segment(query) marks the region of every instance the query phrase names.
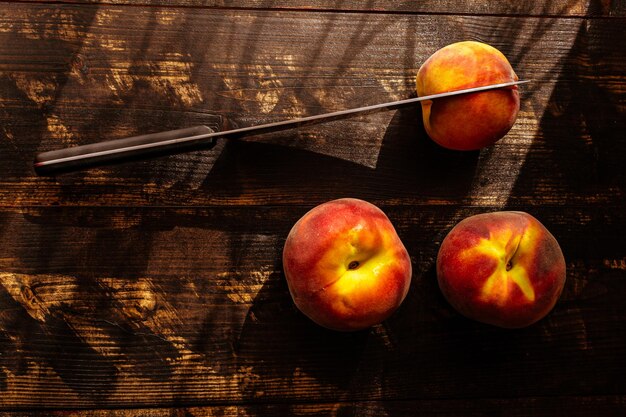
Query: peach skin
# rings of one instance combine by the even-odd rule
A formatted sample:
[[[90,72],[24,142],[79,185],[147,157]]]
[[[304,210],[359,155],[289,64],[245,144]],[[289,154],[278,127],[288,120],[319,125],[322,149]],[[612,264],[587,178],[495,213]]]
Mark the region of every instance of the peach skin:
[[[503,88],[422,102],[423,123],[429,137],[443,147],[454,150],[476,150],[493,144],[506,135],[514,124],[520,107],[519,90],[517,86]],[[516,81],[518,78],[506,57],[498,50],[486,44],[473,41],[465,41],[449,45],[437,51],[426,60],[417,73],[416,82],[418,96],[423,96],[474,87]]]
[[[389,317],[400,305],[408,292],[412,270],[410,258],[388,217],[377,206],[362,200],[346,198],[324,203],[312,209],[295,223],[286,240],[283,251],[283,266],[290,293],[297,308],[316,323],[329,329],[341,331],[353,331],[363,329],[379,323]]]
[[[438,254],[436,267],[439,286],[444,296],[457,311],[469,318],[485,323],[506,328],[517,328],[529,326],[547,315],[557,301],[564,286],[566,275],[566,265],[561,249],[556,239],[536,218],[525,212],[502,211],[480,214],[466,218],[456,225],[443,240]]]

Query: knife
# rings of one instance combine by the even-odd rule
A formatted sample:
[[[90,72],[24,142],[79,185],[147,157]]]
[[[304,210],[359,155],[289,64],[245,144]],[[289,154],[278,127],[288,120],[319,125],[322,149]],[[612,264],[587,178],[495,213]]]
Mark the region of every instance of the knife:
[[[221,137],[235,138],[288,129],[335,119],[355,114],[393,108],[428,100],[433,100],[452,96],[508,87],[527,83],[531,80],[517,81],[488,85],[389,102],[333,112],[223,131],[216,131],[204,125],[137,136],[95,143],[39,153],[35,159],[34,168],[37,175],[52,175],[56,173],[67,172],[131,159],[136,157],[159,156],[199,149],[209,149],[215,146],[217,139]]]

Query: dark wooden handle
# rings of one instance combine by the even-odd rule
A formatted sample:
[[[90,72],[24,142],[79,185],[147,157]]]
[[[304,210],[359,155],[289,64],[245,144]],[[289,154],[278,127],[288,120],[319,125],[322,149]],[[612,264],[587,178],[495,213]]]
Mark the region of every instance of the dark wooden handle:
[[[37,155],[34,162],[35,171],[39,175],[52,175],[58,173],[73,171],[106,164],[115,163],[143,158],[160,156],[197,149],[211,149],[215,144],[216,138],[209,138],[205,141],[197,141],[180,143],[179,140],[197,136],[207,135],[216,132],[207,126],[196,126],[192,127],[131,137],[62,149],[44,152]]]

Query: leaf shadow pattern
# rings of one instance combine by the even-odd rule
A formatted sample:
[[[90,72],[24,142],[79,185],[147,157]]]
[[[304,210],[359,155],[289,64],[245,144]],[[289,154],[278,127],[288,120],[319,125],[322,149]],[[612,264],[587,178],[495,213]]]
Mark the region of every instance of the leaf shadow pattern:
[[[97,226],[89,223],[89,217],[74,217],[69,213],[63,224],[57,224],[61,209],[25,214],[26,223],[22,223],[20,237],[15,237],[14,254],[19,261],[2,273],[3,308],[0,317],[0,326],[7,334],[3,368],[22,378],[29,378],[28,369],[38,365],[48,366],[57,373],[66,386],[78,394],[84,404],[98,405],[107,404],[122,378],[128,384],[128,379],[137,378],[159,382],[169,382],[173,376],[173,364],[180,359],[180,352],[173,342],[155,330],[153,320],[163,305],[158,292],[144,276],[151,242],[141,230],[110,229],[112,219],[96,218]],[[40,274],[24,274],[18,272],[36,270]],[[34,245],[27,236],[35,237]]]
[[[269,278],[256,296],[243,324],[234,346],[237,357],[238,368],[247,368],[253,377],[243,380],[238,388],[246,399],[252,399],[265,392],[270,395],[277,388],[267,384],[271,379],[280,381],[281,389],[285,389],[292,395],[296,395],[302,389],[300,385],[304,382],[315,387],[316,395],[336,395],[349,389],[357,375],[357,370],[362,360],[362,354],[368,342],[369,335],[367,331],[351,333],[338,333],[320,327],[296,311],[288,292],[285,279],[283,274],[275,274]]]
[[[626,142],[624,138],[626,108],[620,98],[620,86],[611,81],[620,77],[623,71],[617,63],[623,55],[621,48],[626,39],[621,23],[610,19],[588,19],[580,22],[576,35],[559,64],[568,70],[566,76],[557,78],[541,117],[537,136],[529,150],[527,160],[512,191],[509,208],[532,207],[533,212],[559,241],[568,264],[568,270],[564,293],[551,314],[560,317],[567,315],[567,322],[560,331],[574,336],[570,343],[578,350],[564,349],[560,358],[569,372],[557,375],[560,386],[573,386],[581,392],[609,392],[623,389],[624,366],[614,366],[612,340],[624,340],[624,328],[619,324],[625,313],[623,304],[616,295],[623,292],[623,278],[608,266],[615,259],[624,259],[626,244],[626,234],[621,215],[625,203],[626,177],[622,157],[626,152]],[[558,343],[554,328],[545,323],[543,336],[548,343]],[[592,16],[607,4],[591,1],[588,13]],[[555,214],[548,209],[555,206],[569,207],[567,211]],[[602,375],[601,381],[584,379],[587,373]],[[604,319],[602,325],[597,323],[597,311],[615,320]],[[548,187],[545,178],[556,178],[556,186]],[[535,167],[542,167],[540,176]],[[577,355],[586,355],[582,362]],[[577,269],[584,264],[583,272]]]
[[[381,151],[379,167],[392,166],[405,187],[407,175],[413,180],[425,173],[431,173],[433,169],[445,175],[440,181],[435,180],[430,183],[426,180],[419,184],[422,193],[436,195],[443,192],[444,185],[454,184],[468,191],[476,184],[487,183],[494,180],[486,176],[495,172],[486,172],[483,178],[480,172],[474,178],[476,165],[492,158],[494,152],[488,151],[481,153],[479,162],[478,153],[461,155],[456,155],[434,148],[423,154],[427,157],[412,166],[401,163],[397,166],[391,164],[397,160],[406,160],[406,156],[419,154],[417,147],[429,147],[428,142],[410,142],[410,152],[400,144],[405,138],[394,129],[394,124],[399,122],[394,118],[387,131],[389,135],[385,137]],[[431,357],[451,358],[457,364],[479,363],[485,365],[494,354],[502,351],[511,352],[512,357],[523,358],[527,353],[528,346],[520,346],[519,341],[524,339],[523,331],[508,335],[480,325],[473,325],[462,318],[458,323],[448,322],[438,329],[443,338],[430,340],[431,345],[425,345]],[[282,377],[289,379],[298,371],[305,370],[304,374],[314,375],[324,382],[330,382],[344,390],[344,393],[333,393],[333,398],[344,395],[350,396],[349,390],[353,379],[358,379],[359,372],[367,372],[358,369],[360,361],[344,362],[345,368],[341,368],[342,374],[352,376],[345,379],[339,379],[328,381],[324,379],[327,375],[323,364],[309,359],[316,358],[317,352],[323,352],[326,346],[320,345],[308,346],[309,352],[296,354],[292,352],[281,351],[283,360],[277,366]],[[285,292],[286,288],[276,277],[277,283],[267,283],[267,295],[259,294],[246,319],[240,338],[243,347],[259,336],[248,338],[248,334],[255,334],[255,326],[264,326],[258,318],[266,319],[268,323],[283,320],[289,310],[284,297],[281,302],[269,303],[265,297],[269,297],[275,285],[282,285]],[[258,381],[263,381],[273,375],[263,367],[254,367],[253,363],[263,363],[269,356],[258,347],[249,349],[250,353],[256,350],[255,359],[249,362],[258,376]],[[429,362],[419,362],[424,367],[417,370],[415,366],[407,366],[407,380],[411,373],[418,373],[424,368],[432,377],[441,377],[441,367],[437,361]],[[449,227],[472,211],[462,207],[463,203],[471,202],[471,200],[460,199],[449,217]],[[427,286],[431,292],[438,290],[433,283],[435,277],[432,260],[430,264],[419,264],[420,271],[428,281]],[[395,317],[384,329],[391,340],[403,340],[403,332],[393,325],[403,322]],[[508,369],[514,372],[519,364],[509,358],[499,354],[495,357],[503,369]],[[380,195],[375,170],[369,176],[369,184],[372,188],[370,192],[362,193],[361,196]],[[439,296],[439,302],[432,306],[441,315],[449,317],[453,315],[443,299]],[[416,308],[416,292],[411,290],[408,304],[401,309],[401,312]],[[466,383],[477,370],[472,366],[466,366],[458,373],[464,376]],[[354,344],[359,353],[363,353],[371,344],[371,340]],[[514,383],[501,379],[503,395],[511,389],[515,389]],[[449,389],[448,394],[453,395],[463,388],[460,381],[458,385],[453,384]],[[391,189],[384,190],[396,196],[407,195],[407,190],[398,192],[391,185]],[[499,373],[498,365],[492,365],[486,369],[489,374]],[[513,25],[509,30],[511,36],[518,31],[526,31],[526,29]],[[256,387],[250,390],[250,395],[257,391],[263,391],[263,383],[259,382]],[[400,350],[398,353],[400,357],[408,358],[412,353]],[[484,41],[490,42],[487,36],[474,32],[473,36],[480,37]],[[375,388],[360,386],[354,389],[364,389],[366,396],[369,389],[374,392]],[[512,191],[516,183],[517,174],[508,185]],[[433,240],[440,242],[444,235],[446,228]],[[463,162],[460,167],[452,162],[454,157]],[[441,160],[432,157],[438,152],[442,152]],[[351,169],[341,171],[349,178]],[[466,180],[459,185],[454,180],[459,178]],[[400,155],[394,154],[392,148],[396,153],[401,149],[405,152]],[[529,387],[519,386],[518,389],[522,392]],[[386,178],[387,187],[394,182]],[[379,364],[377,369],[385,369],[385,365]],[[539,329],[530,329],[530,333],[536,333]],[[323,354],[319,353],[319,357],[326,357],[329,353]],[[432,328],[437,328],[438,325],[426,324]],[[489,335],[483,339],[475,335]],[[540,368],[534,367],[533,372],[539,372]],[[471,329],[466,331],[463,327],[469,325]],[[423,389],[427,394],[428,386],[424,385]],[[398,357],[392,354],[386,357],[393,358]],[[397,345],[412,346],[411,343],[403,344]],[[464,194],[461,192],[456,192],[456,196]],[[407,118],[414,121],[415,116]],[[337,188],[344,189],[344,184]],[[528,362],[521,359],[522,364]],[[446,180],[445,174],[450,174]],[[456,339],[449,345],[451,339]],[[375,353],[374,358],[380,358]],[[410,389],[416,389],[413,384]],[[432,252],[429,256],[434,259]]]
[[[537,26],[510,25],[510,35],[502,39],[520,39],[520,48],[509,46],[514,67],[528,62],[536,51],[537,39],[547,38],[544,43],[552,46],[557,26],[564,49],[550,58],[555,61],[545,67],[554,69],[537,75],[541,81],[523,94],[538,119],[537,134],[526,148],[514,176],[507,183],[510,194],[499,209],[529,210],[540,217],[546,213],[546,224],[565,244],[564,251],[569,258],[590,260],[602,270],[601,259],[619,259],[623,257],[624,232],[602,223],[608,216],[596,204],[623,205],[623,193],[613,191],[626,188],[618,155],[623,154],[623,109],[607,81],[616,75],[611,64],[617,55],[618,42],[603,42],[599,40],[625,36],[617,23],[587,23],[582,19],[570,21],[550,18],[532,22]],[[590,336],[585,324],[594,321],[593,316],[563,319],[563,313],[576,314],[578,301],[561,301],[551,315],[558,317],[558,329],[550,316],[527,329],[504,331],[472,322],[455,314],[440,295],[436,285],[436,274],[433,268],[425,274],[430,292],[439,294],[437,303],[431,305],[431,314],[440,317],[436,322],[409,323],[400,313],[384,325],[398,346],[407,346],[428,352],[432,358],[417,368],[408,365],[405,377],[415,374],[423,375],[426,380],[440,378],[447,373],[438,365],[444,363],[454,369],[445,380],[453,382],[436,395],[483,395],[477,375],[487,378],[492,389],[488,395],[517,396],[540,395],[542,391],[524,381],[542,380],[546,390],[577,393],[614,392],[624,371],[607,364],[600,381],[587,381],[583,375],[594,374],[594,366],[614,356],[609,350],[599,351],[605,345],[598,335],[623,336],[623,331],[612,323]],[[554,205],[568,205],[586,195],[584,213],[595,219],[575,226],[570,212],[555,215]],[[623,317],[622,303],[616,302],[608,308],[610,317]],[[418,340],[415,332],[405,330],[426,325],[427,340]],[[472,35],[490,44],[493,35],[478,31]],[[414,301],[411,293],[400,311],[412,308]],[[622,286],[607,276],[601,281],[608,286]],[[481,164],[491,157],[489,150],[481,152]],[[399,352],[400,357],[416,357],[415,352]],[[571,138],[583,138],[589,135],[591,140],[572,143]],[[542,340],[541,350],[531,344],[531,340]],[[532,32],[532,42],[518,34]],[[479,172],[477,179],[491,180],[488,176]],[[416,385],[404,395],[415,395]],[[590,236],[587,242],[580,244],[581,236]],[[545,184],[558,184],[556,189],[546,188]],[[546,98],[547,85],[554,88]],[[589,27],[597,29],[595,34],[589,34]],[[598,194],[604,203],[594,201]],[[596,42],[593,48],[586,49],[591,42]],[[597,81],[606,76],[606,84]],[[566,287],[576,285],[569,280]],[[595,353],[591,345],[599,348]]]
[[[269,381],[279,380],[290,387],[290,395],[300,395],[301,385],[314,386],[321,397],[344,401],[377,394],[384,384],[379,373],[384,373],[387,357],[395,359],[400,351],[395,340],[401,340],[403,330],[387,324],[355,333],[340,333],[321,328],[297,311],[289,295],[283,272],[271,275],[256,295],[243,324],[235,345],[238,366],[248,369],[253,378],[249,378],[240,388],[245,398],[252,398],[276,388],[267,385]],[[332,158],[322,158],[325,173],[316,180],[321,184],[331,180],[324,175],[332,176],[337,184],[336,197],[352,197],[369,199],[383,190],[398,199],[427,195],[432,199],[445,198],[451,194],[462,195],[470,190],[478,154],[446,151],[433,144],[415,121],[421,118],[421,108],[413,106],[396,110],[383,140],[377,168],[371,169]],[[432,278],[429,272],[434,252],[416,254],[412,259],[414,275],[407,302],[398,314],[411,316],[419,308],[416,288],[425,286],[423,280]],[[410,236],[423,236],[432,231],[427,222],[419,224],[420,213],[416,213],[417,220],[410,230],[398,230],[401,239],[405,240],[409,251],[415,254],[414,247],[423,247],[425,242],[418,242]],[[283,151],[290,153],[295,167],[310,165],[305,159],[317,159],[319,164],[320,156],[292,149]],[[367,187],[347,195],[340,194],[350,187],[350,181],[362,176],[367,178]],[[281,246],[276,249],[274,270],[282,271]],[[447,189],[440,186],[449,178],[465,178]],[[294,212],[289,224],[295,223],[300,214]],[[391,318],[391,322],[398,324],[398,319]],[[345,184],[339,178],[347,178]],[[438,236],[427,239],[435,241]],[[240,146],[255,146],[249,143]]]
[[[430,142],[417,122],[421,119],[420,107],[407,107],[395,111],[384,138],[377,169],[371,169],[351,162],[306,151],[268,144],[241,142],[228,143],[219,158],[217,164],[200,190],[210,192],[221,187],[220,176],[246,179],[277,163],[283,168],[282,174],[293,179],[295,184],[303,182],[315,187],[325,187],[324,198],[345,196],[346,190],[352,190],[351,196],[367,199],[383,195],[409,199],[429,197],[434,199],[465,194],[469,188],[477,159],[477,153],[459,153],[442,150]],[[201,333],[194,332],[188,341],[195,351],[210,356],[208,350],[216,347],[233,353],[232,359],[216,364],[221,373],[249,368],[252,375],[239,381],[242,394],[250,398],[264,390],[264,381],[278,373],[283,381],[297,381],[306,374],[342,392],[358,389],[356,376],[362,364],[359,352],[381,346],[379,336],[364,332],[348,335],[340,335],[319,328],[294,311],[281,273],[272,273],[257,294],[238,334],[220,334],[225,318],[214,310],[207,310]],[[145,273],[151,248],[158,236],[152,232],[161,228],[172,228],[186,224],[233,232],[232,223],[220,223],[216,218],[203,225],[185,215],[169,219],[161,219],[159,228],[144,227],[155,220],[138,217],[134,226],[111,229],[116,224],[115,213],[109,213],[110,218],[67,218],[59,230],[50,230],[58,214],[46,219],[45,210],[27,219],[42,228],[41,234],[58,236],[59,242],[66,240],[73,227],[86,228],[97,226],[93,233],[88,233],[82,247],[70,257],[58,258],[55,253],[41,249],[38,261],[52,271],[69,271],[76,264],[83,270],[78,278],[79,293],[97,294],[89,305],[98,305],[97,313],[83,306],[87,315],[97,320],[100,331],[111,334],[112,339],[123,341],[131,332],[151,334],[148,329],[138,328],[127,320],[115,318],[120,314],[113,295],[99,280],[85,274],[90,270],[96,276],[109,276],[130,282]],[[149,378],[151,374],[143,365],[152,362],[167,375],[167,362],[177,355],[158,340],[136,335],[133,347],[147,350],[142,357],[150,360],[133,361],[137,353],[128,347],[122,351],[139,372]],[[254,240],[241,240],[241,246],[230,246],[228,263],[233,273],[253,250]],[[246,221],[247,229],[234,229],[238,234],[254,236],[264,230],[255,230],[253,221]],[[443,179],[453,176],[463,177],[453,187],[441,188]],[[266,345],[262,336],[277,328],[283,329],[280,334],[272,336],[272,347]],[[326,168],[315,177],[311,179],[309,167],[320,166]],[[335,359],[320,367],[319,358],[333,354]],[[354,178],[368,179],[364,187],[354,188]],[[163,354],[144,348],[156,340],[155,351],[165,348]],[[279,264],[265,265],[271,271],[281,270]],[[272,258],[276,263],[280,256],[278,247]],[[280,187],[281,178],[276,178],[276,186]],[[120,323],[124,328],[119,328],[111,323]],[[108,317],[104,323],[99,317]],[[175,297],[173,292],[164,295]],[[73,314],[79,317],[80,310]]]
[[[39,7],[35,5],[32,9],[16,7],[10,29],[11,41],[25,50],[40,51],[45,48],[51,61],[43,72],[29,72],[17,70],[12,72],[4,72],[0,78],[0,83],[5,84],[2,89],[2,95],[7,94],[7,97],[19,97],[20,103],[27,103],[26,108],[19,116],[29,128],[28,136],[37,139],[21,142],[19,147],[11,148],[12,140],[2,140],[0,145],[8,154],[16,155],[16,161],[21,161],[24,154],[33,155],[40,146],[56,116],[55,108],[62,99],[62,93],[78,63],[81,49],[87,41],[87,35],[96,18],[100,6],[90,5],[80,8],[61,8]],[[21,128],[10,115],[3,131],[7,138],[9,134],[13,137],[17,135]],[[14,174],[21,177],[30,174],[29,164],[20,164],[11,167]]]
[[[570,69],[568,75],[572,78],[554,80],[554,88],[540,120],[539,134],[529,153],[529,158],[533,158],[549,168],[545,174],[562,181],[561,199],[573,198],[577,195],[610,194],[618,198],[619,194],[610,189],[623,190],[626,176],[621,166],[619,155],[623,154],[625,140],[620,136],[624,129],[624,106],[620,104],[617,92],[610,80],[620,72],[615,69],[615,62],[619,57],[618,44],[626,39],[626,35],[617,28],[617,24],[609,20],[605,26],[593,20],[581,25],[568,51],[559,64]],[[543,190],[532,171],[523,172],[512,194],[518,198],[529,198],[531,203],[541,203]],[[574,142],[568,138],[586,138]],[[615,42],[604,42],[611,38]],[[543,196],[549,199],[557,196]],[[527,192],[534,189],[533,194]]]
[[[106,61],[108,70],[103,76],[98,75],[72,78],[66,94],[80,94],[84,89],[83,84],[92,85],[94,94],[81,94],[87,102],[103,100],[111,105],[91,108],[87,113],[73,107],[63,107],[59,109],[60,117],[76,121],[74,129],[78,136],[92,143],[96,138],[107,140],[199,125],[205,125],[215,130],[223,129],[225,122],[221,115],[197,109],[205,100],[193,78],[202,62],[194,61],[192,45],[197,49],[203,39],[195,30],[182,33],[175,41],[169,41],[163,31],[159,8],[150,8],[139,18],[140,25],[135,29],[137,36],[113,37],[115,41],[126,44],[127,52],[120,58],[110,57],[105,42],[98,48],[91,48],[86,67],[92,62]],[[162,189],[193,190],[201,184],[221,153],[222,143],[211,151],[203,150],[202,146],[176,154],[157,158],[143,158],[126,161],[115,168],[106,168],[109,175],[136,179]],[[61,185],[60,198],[69,199],[75,191],[75,186],[92,178],[93,174],[89,172],[77,172],[55,178]],[[198,25],[193,12],[182,14],[192,24]],[[170,43],[174,43],[176,47],[172,52]],[[126,14],[119,19],[131,19]],[[114,59],[122,59],[122,65]]]
[[[359,376],[370,376],[386,367],[386,357],[408,357],[411,353],[398,347],[403,339],[401,327],[402,318],[418,309],[419,293],[416,288],[426,280],[426,289],[434,291],[432,264],[433,251],[414,257],[414,266],[418,274],[410,292],[409,301],[397,315],[379,330],[348,335],[340,335],[317,328],[294,310],[281,273],[272,273],[255,298],[252,307],[246,316],[239,335],[218,335],[216,340],[203,336],[193,339],[198,351],[206,351],[214,341],[233,340],[232,351],[237,354],[235,369],[250,368],[250,377],[240,380],[240,388],[246,398],[254,398],[267,387],[264,381],[278,375],[284,383],[296,386],[291,392],[296,396],[298,384],[310,376],[324,385],[339,388],[339,393],[327,392],[328,397],[349,396],[364,386],[358,382]],[[373,170],[336,159],[317,155],[303,150],[287,149],[271,145],[235,142],[227,144],[219,157],[216,170],[202,180],[199,192],[223,191],[221,195],[241,198],[244,180],[253,176],[254,171],[277,161],[285,161],[283,176],[325,188],[316,198],[341,197],[349,190],[355,197],[380,199],[391,198],[422,201],[453,196],[462,204],[471,187],[480,156],[476,153],[460,154],[441,150],[428,141],[419,125],[419,109],[401,109],[395,113],[383,139],[377,168]],[[144,220],[140,220],[134,233],[128,236],[126,230],[97,232],[82,254],[61,264],[44,248],[40,248],[38,258],[47,269],[67,270],[76,258],[84,265],[92,265],[97,275],[108,275],[131,281],[146,270],[147,247],[154,243],[155,236],[140,231]],[[123,318],[100,323],[114,338],[125,340],[131,331],[141,334],[125,345],[130,357],[138,357],[138,351],[155,339],[142,336],[150,330],[127,323]],[[107,315],[119,309],[102,283],[87,276],[78,277],[85,291],[103,294],[96,301]],[[121,175],[138,172],[137,177],[159,181],[164,171],[140,164],[130,168],[124,168]],[[237,268],[247,255],[246,250],[254,245],[254,240],[244,240],[244,247],[230,247],[230,268]],[[94,254],[105,256],[126,250],[132,254],[123,265],[103,264]],[[455,345],[444,352],[461,362],[461,358],[488,360],[477,349],[486,347],[480,344],[463,357]],[[165,345],[164,353],[152,351],[148,357],[158,363],[166,363],[177,356],[175,349]],[[218,332],[220,315],[215,322],[208,312],[202,333]],[[228,183],[240,185],[228,191],[216,180],[232,175],[241,180]],[[418,223],[398,232],[406,236],[419,234],[420,227]],[[189,197],[188,188],[180,184],[172,189],[175,196]],[[187,178],[189,166],[184,166],[173,174],[174,181]],[[325,166],[325,171],[311,181],[309,167]],[[280,270],[278,247],[269,266],[272,271]],[[466,213],[463,207],[455,206],[449,224]],[[126,124],[105,111],[95,118],[102,121],[110,118],[118,124]],[[77,190],[68,181],[64,189],[70,202]],[[373,378],[375,386],[365,387],[373,392],[385,384],[384,375],[382,380]],[[174,227],[187,221],[184,215],[171,221],[167,227]],[[368,178],[367,186],[354,187],[354,178]],[[140,373],[148,373],[143,357],[136,363]],[[265,340],[264,335],[273,334],[275,326],[281,329],[275,340]],[[344,59],[350,62],[358,45],[352,45],[352,52],[344,54]],[[452,330],[462,333],[456,340],[462,346],[464,330],[452,326]],[[366,43],[371,37],[354,36],[355,42]],[[101,401],[107,394],[91,393],[95,401]],[[363,356],[375,358],[372,365],[364,365]],[[438,367],[432,363],[429,374],[437,377]],[[64,329],[61,319],[50,318],[52,323]],[[421,248],[421,242],[409,241],[412,249]],[[445,308],[438,304],[431,307],[446,315]],[[146,69],[138,65],[131,69],[137,74]],[[329,364],[322,364],[322,359],[335,354]],[[164,381],[172,373],[164,366]],[[133,244],[140,241],[145,243],[139,250]],[[391,349],[388,356],[380,354],[383,349]],[[85,347],[80,355],[92,355]],[[407,370],[418,371],[417,365],[411,365]],[[427,365],[425,356],[419,363],[423,367]],[[72,385],[80,382],[68,376]],[[38,332],[45,333],[48,329],[39,327]],[[167,123],[178,123],[173,116]],[[429,353],[436,356],[440,353],[433,349]],[[135,59],[140,62],[144,57],[140,54]],[[430,341],[439,347],[442,341]],[[407,43],[412,39],[407,29]],[[339,68],[349,67],[346,61]],[[432,239],[439,242],[441,234]],[[203,227],[215,227],[213,222]],[[281,178],[275,178],[278,187]],[[237,231],[244,234],[252,231]],[[422,389],[429,392],[425,384]],[[510,343],[499,344],[508,347]]]
[[[65,320],[53,314],[48,315],[42,323],[30,316],[23,306],[15,301],[2,285],[0,288],[0,302],[4,307],[2,313],[2,321],[4,332],[11,337],[3,339],[3,351],[10,352],[8,366],[4,366],[8,370],[20,369],[21,373],[26,372],[33,362],[38,363],[43,363],[51,367],[64,383],[80,396],[87,398],[93,404],[103,404],[115,388],[118,376],[118,371],[112,362],[100,354],[79,338],[75,332]],[[90,374],[94,377],[90,382],[86,383],[83,375],[85,363],[89,363]]]

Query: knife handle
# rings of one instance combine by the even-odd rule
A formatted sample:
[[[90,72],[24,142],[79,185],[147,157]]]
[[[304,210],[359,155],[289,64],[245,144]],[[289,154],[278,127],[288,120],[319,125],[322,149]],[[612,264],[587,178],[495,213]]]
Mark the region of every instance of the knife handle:
[[[53,175],[57,173],[73,171],[111,163],[115,163],[147,157],[154,157],[189,151],[195,149],[209,149],[215,146],[216,138],[212,137],[202,141],[202,137],[217,132],[211,128],[203,125],[187,128],[167,131],[95,143],[39,153],[36,157],[34,163],[35,172],[39,175]],[[182,139],[196,138],[196,135],[198,140],[178,142]]]

